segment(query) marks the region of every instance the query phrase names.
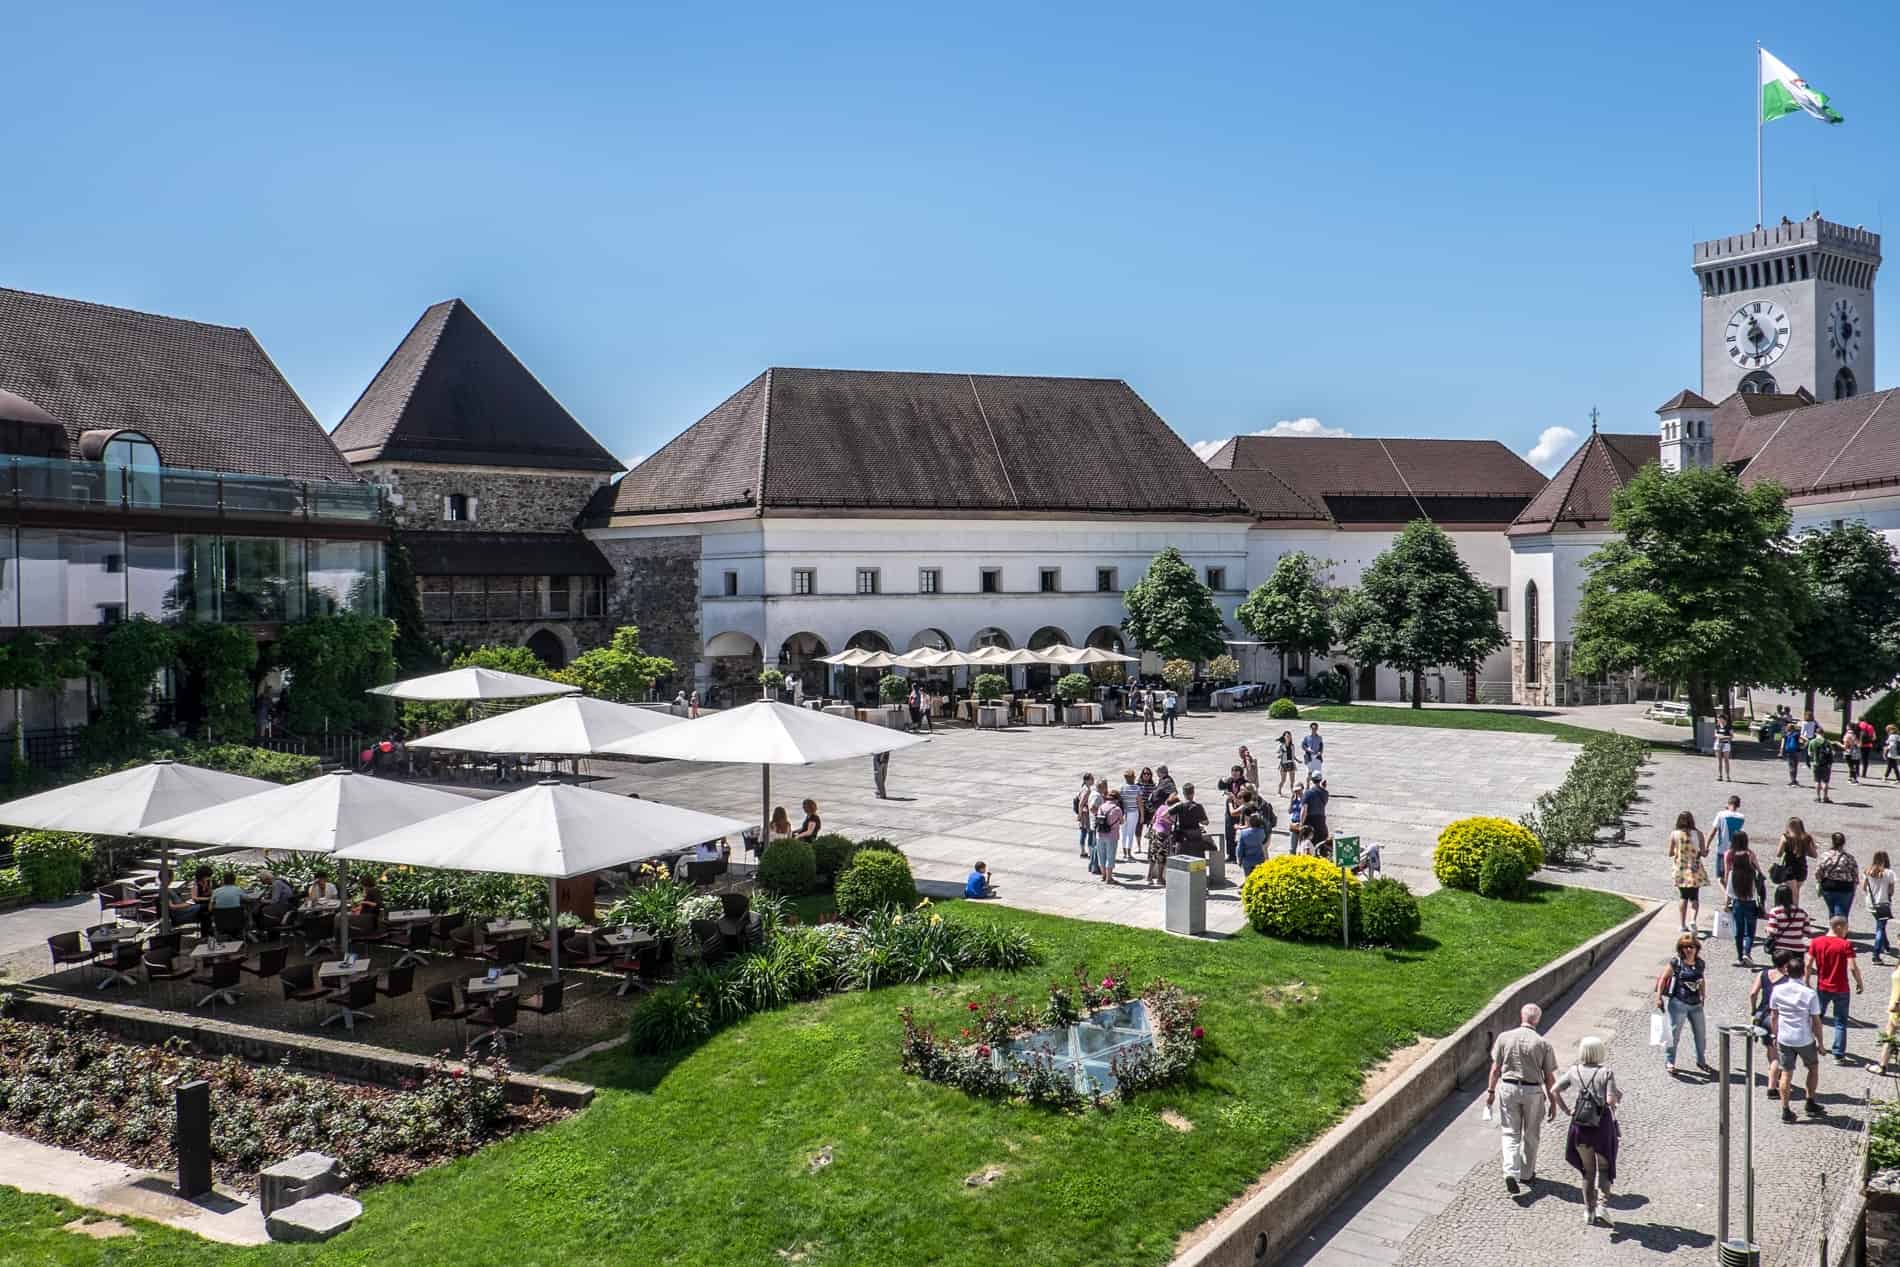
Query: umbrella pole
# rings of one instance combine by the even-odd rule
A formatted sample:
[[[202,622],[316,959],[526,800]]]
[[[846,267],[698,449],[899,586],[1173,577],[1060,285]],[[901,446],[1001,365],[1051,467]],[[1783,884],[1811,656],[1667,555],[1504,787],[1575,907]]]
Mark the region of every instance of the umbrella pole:
[[[348,896],[349,888],[348,876],[349,872],[348,860],[338,858],[338,871],[339,911],[338,913],[339,957],[347,958],[349,951],[349,931],[350,909]]]
[[[770,838],[771,816],[771,795],[770,764],[762,764],[762,805],[761,834],[759,840],[759,855],[761,862]]]
[[[558,983],[560,979],[561,934],[558,919],[559,912],[558,897],[558,878],[550,877],[548,882],[549,886],[550,918],[550,948],[552,979]]]
[[[173,926],[170,892],[172,879],[170,860],[171,854],[169,842],[164,842],[159,851],[159,867],[158,871],[159,885],[159,925],[161,933],[169,933]]]

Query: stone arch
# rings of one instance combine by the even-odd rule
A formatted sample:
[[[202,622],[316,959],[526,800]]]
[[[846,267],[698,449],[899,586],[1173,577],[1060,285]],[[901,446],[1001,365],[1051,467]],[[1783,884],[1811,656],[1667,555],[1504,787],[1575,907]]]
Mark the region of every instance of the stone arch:
[[[923,649],[936,650],[955,650],[955,642],[943,630],[935,628],[926,628],[919,631],[910,638],[906,648],[906,652]]]
[[[758,676],[763,667],[762,647],[749,635],[736,631],[726,631],[714,635],[705,643],[703,654],[708,666],[708,701],[716,706],[729,707],[759,698]]]
[[[569,627],[556,624],[537,624],[526,630],[519,645],[531,651],[551,669],[564,668],[579,652],[578,641]]]
[[[831,654],[825,639],[814,633],[800,631],[783,640],[778,658],[778,666],[786,675],[786,690],[792,691],[796,682],[801,695],[816,698],[825,696],[830,666],[820,663],[820,658]]]
[[[1026,684],[1029,690],[1040,690],[1050,688],[1058,676],[1069,671],[1061,666],[1043,665],[1026,666],[1025,677]],[[1027,646],[1030,650],[1040,650],[1058,644],[1072,645],[1066,631],[1054,626],[1045,626],[1036,630],[1030,637]]]
[[[1127,653],[1126,640],[1120,628],[1113,625],[1104,625],[1098,627],[1088,635],[1086,646],[1112,651],[1122,655]]]
[[[894,649],[889,639],[879,631],[866,629],[853,634],[845,644],[847,648],[855,648],[873,652],[877,651],[890,652]]]
[[[1014,644],[1007,632],[997,627],[987,626],[978,630],[972,636],[966,650],[974,651],[986,646],[997,646],[1007,650],[1014,649]]]

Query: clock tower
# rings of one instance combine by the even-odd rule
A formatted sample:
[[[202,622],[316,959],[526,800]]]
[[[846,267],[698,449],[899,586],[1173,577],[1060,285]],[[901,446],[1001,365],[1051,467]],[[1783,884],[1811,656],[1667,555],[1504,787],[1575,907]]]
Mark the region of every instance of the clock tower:
[[[1819,400],[1839,399],[1874,389],[1874,279],[1881,261],[1879,234],[1826,221],[1817,212],[1801,222],[1787,221],[1695,245],[1693,267],[1701,293],[1702,341],[1701,395],[1718,403],[1737,390],[1790,394],[1804,388]]]

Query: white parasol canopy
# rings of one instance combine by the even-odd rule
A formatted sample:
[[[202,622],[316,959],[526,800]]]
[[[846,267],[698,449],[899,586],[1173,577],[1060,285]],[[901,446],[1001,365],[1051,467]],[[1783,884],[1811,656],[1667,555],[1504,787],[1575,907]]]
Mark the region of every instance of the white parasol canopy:
[[[929,648],[920,648],[896,657],[895,663],[899,666],[909,668],[945,668],[960,667],[968,663],[963,653],[952,650],[941,650]]]
[[[1123,654],[1105,648],[1089,647],[1081,649],[1072,663],[1084,665],[1105,664],[1134,663],[1138,661],[1138,657]]]
[[[861,648],[848,648],[840,652],[827,656],[817,658],[819,662],[839,667],[857,667],[874,653]]]
[[[764,804],[762,846],[769,838],[771,765],[805,765],[890,752],[924,743],[926,739],[884,727],[765,699],[692,722],[607,746],[605,753],[704,762],[757,764],[762,766]]]
[[[667,712],[580,696],[569,696],[514,710],[409,742],[409,746],[485,753],[556,756],[585,756],[600,752],[607,744],[675,725],[685,720]]]
[[[553,972],[559,977],[558,893],[554,881],[664,854],[744,830],[743,822],[655,802],[591,790],[549,779],[501,797],[475,803],[336,850],[337,859],[549,877]]]
[[[427,701],[497,700],[532,698],[577,693],[579,687],[550,680],[476,666],[470,666],[372,688],[367,692],[406,700]]]
[[[1081,649],[1060,642],[1038,649],[1034,652],[1042,663],[1053,665],[1064,665],[1082,663],[1085,652]]]

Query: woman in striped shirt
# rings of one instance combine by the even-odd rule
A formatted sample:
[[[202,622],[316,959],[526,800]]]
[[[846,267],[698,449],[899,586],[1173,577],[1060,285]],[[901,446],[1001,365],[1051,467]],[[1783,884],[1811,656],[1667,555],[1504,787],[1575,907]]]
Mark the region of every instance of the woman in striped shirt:
[[[1785,883],[1776,887],[1774,895],[1775,907],[1769,912],[1769,925],[1767,938],[1773,951],[1786,950],[1798,954],[1805,954],[1812,931],[1810,916],[1804,909],[1796,905],[1791,886]]]

